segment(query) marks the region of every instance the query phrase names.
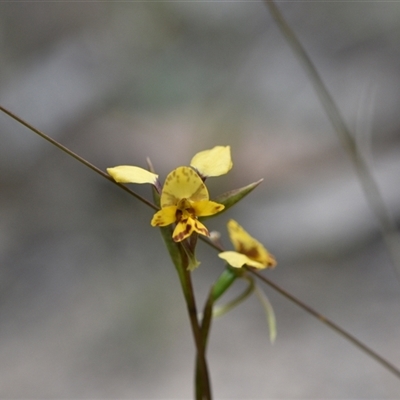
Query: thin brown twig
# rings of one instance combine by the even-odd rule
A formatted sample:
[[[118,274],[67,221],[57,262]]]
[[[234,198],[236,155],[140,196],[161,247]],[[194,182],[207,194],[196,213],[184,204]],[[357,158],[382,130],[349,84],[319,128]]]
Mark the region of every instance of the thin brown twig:
[[[293,302],[308,313],[316,318],[321,322],[329,327],[341,336],[357,347],[362,351],[367,354],[400,379],[400,370],[362,342],[355,337],[327,318],[276,284],[258,272],[248,269],[248,271],[254,275],[260,280],[274,289],[288,299]]]
[[[52,138],[47,135],[7,109],[0,105],[0,110],[44,139],[75,159],[106,179],[124,190],[135,197],[139,200],[155,210],[159,210],[159,208],[152,203],[124,185],[115,181],[112,177],[86,160]]]

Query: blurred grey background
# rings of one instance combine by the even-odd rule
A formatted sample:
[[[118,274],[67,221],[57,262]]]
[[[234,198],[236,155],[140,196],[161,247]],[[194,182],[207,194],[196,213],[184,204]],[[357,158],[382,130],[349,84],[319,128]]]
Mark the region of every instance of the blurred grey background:
[[[265,275],[352,333],[400,367],[400,285],[352,167],[299,64],[261,2],[9,2],[0,4],[0,103],[102,169],[121,164],[145,166],[148,155],[163,179],[174,166],[187,165],[194,153],[218,145],[231,145],[234,166],[230,174],[208,181],[211,196],[264,178],[263,184],[244,201],[207,225],[222,233],[225,246],[230,247],[224,226],[229,218],[236,219],[277,257],[278,267]],[[153,211],[6,116],[0,117],[0,398],[100,398],[187,399],[192,397],[194,348],[178,279],[157,230],[148,225]],[[215,398],[234,399],[290,398],[387,399],[400,397],[400,382],[378,364],[268,287],[263,287],[275,309],[279,332],[275,345],[270,345],[262,308],[254,297],[214,323],[211,334],[209,361]],[[395,2],[297,2],[278,4],[307,49],[355,135],[357,143],[368,160],[394,218],[400,221],[400,4]],[[212,250],[199,243],[198,256],[203,264],[193,275],[200,304],[223,265]],[[150,199],[149,187],[134,187],[140,193]],[[243,288],[239,283],[231,294]]]

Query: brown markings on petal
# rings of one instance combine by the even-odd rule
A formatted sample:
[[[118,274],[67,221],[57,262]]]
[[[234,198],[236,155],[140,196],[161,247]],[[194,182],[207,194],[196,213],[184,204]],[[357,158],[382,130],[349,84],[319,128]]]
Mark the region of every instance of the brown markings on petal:
[[[257,260],[260,255],[259,251],[258,251],[257,247],[253,247],[249,249],[244,247],[242,243],[241,242],[237,251],[240,253],[244,254],[250,258],[254,260]]]
[[[209,232],[205,227],[201,226],[198,225],[197,221],[194,221],[195,227],[196,229],[195,230],[199,233],[209,237],[210,236]]]
[[[258,247],[253,247],[251,248],[246,250],[244,253],[248,257],[254,259],[252,260],[257,260],[260,255],[260,253],[257,248]]]
[[[173,235],[173,239],[176,243],[177,242],[181,241],[191,233],[192,229],[192,225],[188,223],[187,223],[184,231],[182,231],[178,234],[174,236]],[[183,222],[185,222],[184,220]]]
[[[178,208],[175,214],[176,220],[176,222],[180,222],[182,218],[183,214],[183,212],[179,209]]]
[[[161,219],[163,219],[159,216],[157,216],[154,220],[153,224],[155,225],[153,226],[160,226],[161,222]]]
[[[189,183],[193,174],[193,171],[189,168],[182,168],[181,173],[182,171],[182,176],[183,174],[186,178],[186,182]]]

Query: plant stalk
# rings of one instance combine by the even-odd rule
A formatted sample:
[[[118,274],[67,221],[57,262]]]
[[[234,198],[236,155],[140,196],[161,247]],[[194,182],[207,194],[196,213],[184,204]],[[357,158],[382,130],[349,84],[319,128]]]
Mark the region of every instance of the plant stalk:
[[[288,24],[273,0],[264,0],[265,3],[278,26],[299,61],[308,75],[316,93],[326,113],[338,136],[344,149],[346,150],[353,165],[363,190],[367,202],[372,212],[375,216],[379,224],[385,244],[393,263],[396,276],[400,283],[400,236],[396,226],[387,208],[377,184],[366,161],[358,149],[353,135],[347,126],[334,100],[323,81],[314,64],[294,32]]]

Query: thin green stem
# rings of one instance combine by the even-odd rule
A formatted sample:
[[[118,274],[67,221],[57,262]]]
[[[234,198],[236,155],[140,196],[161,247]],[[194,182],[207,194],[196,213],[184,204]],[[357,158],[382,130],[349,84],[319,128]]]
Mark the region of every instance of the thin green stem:
[[[250,273],[251,273],[264,283],[268,285],[301,308],[324,324],[357,347],[363,352],[372,358],[400,379],[400,370],[355,337],[333,322],[285,290],[258,272],[248,269]]]
[[[160,228],[163,239],[177,272],[187,307],[190,322],[194,339],[196,350],[195,388],[197,400],[211,400],[211,387],[206,357],[205,356],[205,348],[201,330],[199,323],[197,310],[191,278],[191,272],[188,270],[189,262],[188,256],[181,243],[174,242],[172,238],[172,230],[170,226]],[[158,195],[156,194],[155,198],[156,204]]]
[[[203,350],[205,355],[207,347],[209,334],[210,333],[213,315],[213,308],[215,301],[217,301],[219,297],[223,295],[235,281],[241,273],[229,267],[227,267],[213,285],[210,290],[201,317],[200,316],[201,322],[200,327],[201,331],[201,335],[203,342]],[[200,365],[198,357],[196,360],[196,386],[199,387],[199,382],[201,378],[200,371]]]
[[[210,382],[205,352],[205,340],[204,340],[197,316],[198,314],[194,296],[194,292],[191,279],[191,273],[185,268],[180,275],[182,287],[185,297],[190,321],[197,350],[195,374],[196,390],[196,400],[212,400]]]
[[[363,156],[358,150],[354,137],[350,130],[347,126],[334,100],[320,76],[314,64],[294,32],[288,24],[273,0],[264,0],[264,1],[276,23],[307,74],[322,105],[344,148],[347,152],[352,162],[365,195],[368,204],[372,212],[375,216],[380,226],[384,241],[395,268],[394,269],[398,279],[400,282],[400,236],[396,226],[386,206],[378,186],[372,175],[368,165]]]
[[[200,327],[200,331],[202,342],[204,357],[205,357],[207,348],[208,338],[210,332],[212,319],[212,314],[214,299],[213,301],[212,290],[211,290],[204,308]],[[197,353],[196,360],[195,370],[196,388],[196,395],[198,399],[199,397],[198,388],[202,387],[201,382],[202,378],[201,369],[201,360]]]
[[[115,180],[106,173],[95,166],[86,160],[55,140],[28,123],[2,106],[0,104],[0,110],[41,137],[55,146],[84,165],[114,184],[118,186],[148,206],[157,211],[159,208],[152,203],[124,185],[115,181]]]

